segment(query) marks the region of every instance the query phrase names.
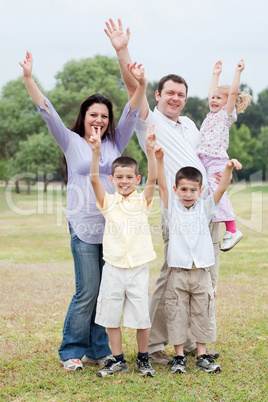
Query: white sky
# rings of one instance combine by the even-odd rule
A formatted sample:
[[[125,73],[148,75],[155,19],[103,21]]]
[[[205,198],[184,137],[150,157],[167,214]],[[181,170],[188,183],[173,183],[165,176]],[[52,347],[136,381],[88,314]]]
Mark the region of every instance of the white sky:
[[[166,74],[175,73],[182,75],[189,84],[189,96],[206,97],[212,68],[215,62],[219,59],[224,63],[220,83],[231,83],[236,65],[241,57],[245,60],[246,68],[242,74],[241,82],[251,86],[255,95],[268,87],[268,0],[134,0],[0,0],[0,40],[1,62],[0,89],[9,81],[18,78],[21,73],[18,61],[24,59],[25,51],[30,49],[34,58],[34,72],[46,91],[52,89],[55,83],[54,75],[70,60],[91,57],[97,54],[114,56],[115,52],[104,32],[105,22],[110,17],[116,20],[121,17],[125,29],[129,25],[131,33],[129,48],[132,59],[144,64],[149,81],[157,81]]]

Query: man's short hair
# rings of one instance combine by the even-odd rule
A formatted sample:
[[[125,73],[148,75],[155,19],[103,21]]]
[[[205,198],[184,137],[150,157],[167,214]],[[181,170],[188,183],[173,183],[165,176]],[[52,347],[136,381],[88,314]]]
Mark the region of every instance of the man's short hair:
[[[177,187],[181,179],[184,179],[196,182],[198,182],[200,186],[201,189],[202,185],[202,176],[201,172],[197,169],[193,167],[189,166],[181,168],[176,174],[175,179],[175,186]]]
[[[165,83],[166,82],[170,80],[171,80],[177,83],[184,84],[186,88],[186,95],[187,97],[188,90],[188,86],[186,82],[181,76],[174,74],[170,74],[160,79],[157,89],[160,95],[161,95],[161,92]]]
[[[139,173],[139,166],[137,162],[134,158],[127,156],[121,156],[114,160],[112,164],[112,175],[114,175],[115,169],[120,166],[121,167],[132,167],[134,170],[137,177]]]

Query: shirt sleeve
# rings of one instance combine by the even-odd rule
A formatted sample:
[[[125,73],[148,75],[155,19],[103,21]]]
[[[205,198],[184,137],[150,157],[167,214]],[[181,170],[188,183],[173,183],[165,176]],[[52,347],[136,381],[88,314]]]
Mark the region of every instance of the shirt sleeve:
[[[205,213],[207,217],[208,222],[210,222],[210,221],[217,211],[218,209],[219,203],[216,207],[214,200],[213,193],[212,194],[208,196],[206,200],[204,202],[204,207]]]
[[[138,109],[130,110],[130,106],[128,101],[123,111],[117,126],[115,130],[115,136],[116,146],[121,154],[129,142],[134,132],[135,126],[138,120],[140,109]]]
[[[73,134],[71,130],[68,129],[63,123],[60,117],[54,108],[49,100],[45,96],[45,102],[50,111],[51,114],[47,113],[47,111],[39,105],[36,105],[42,117],[46,124],[49,131],[64,153],[66,151],[69,145],[71,136]]]

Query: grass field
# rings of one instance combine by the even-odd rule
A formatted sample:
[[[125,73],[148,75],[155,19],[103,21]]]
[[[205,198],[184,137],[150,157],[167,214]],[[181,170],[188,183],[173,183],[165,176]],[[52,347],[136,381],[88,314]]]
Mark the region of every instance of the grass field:
[[[267,283],[268,251],[268,185],[246,186],[241,185],[229,190],[240,230],[244,233],[244,239],[230,252],[221,254],[220,274],[217,301],[217,329],[218,339],[212,348],[220,353],[218,361],[222,368],[222,373],[211,375],[196,370],[194,356],[188,359],[188,372],[182,375],[172,375],[167,367],[156,366],[156,377],[141,379],[135,371],[136,346],[134,330],[123,329],[124,352],[130,367],[130,374],[105,378],[97,378],[98,367],[85,367],[84,371],[65,373],[60,365],[57,350],[60,344],[63,321],[74,290],[73,264],[69,246],[69,238],[63,211],[65,201],[58,192],[50,190],[46,198],[41,192],[33,191],[29,197],[24,191],[17,195],[0,187],[0,354],[1,361],[0,376],[0,400],[7,401],[129,401],[268,401],[267,378]],[[151,265],[150,292],[154,285],[163,261],[163,246],[161,237],[159,205],[156,198],[150,221],[153,232],[153,239],[158,257]],[[167,351],[172,356],[172,347],[168,346]]]

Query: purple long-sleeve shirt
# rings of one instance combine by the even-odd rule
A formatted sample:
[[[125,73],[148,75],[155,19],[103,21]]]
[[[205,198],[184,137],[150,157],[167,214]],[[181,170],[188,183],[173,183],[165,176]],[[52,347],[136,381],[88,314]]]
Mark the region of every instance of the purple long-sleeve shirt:
[[[68,172],[67,197],[66,217],[68,221],[72,226],[77,236],[84,242],[94,244],[98,244],[102,243],[105,220],[96,206],[96,198],[89,177],[92,155],[92,151],[88,143],[76,133],[68,129],[63,123],[49,100],[45,97],[45,102],[49,109],[51,114],[47,113],[45,109],[38,105],[36,105],[50,132],[62,150],[67,160]],[[110,182],[109,177],[113,160],[120,156],[133,134],[135,125],[138,119],[139,109],[130,111],[129,103],[127,103],[115,131],[115,145],[110,139],[106,138],[101,142],[100,171],[100,179],[105,189],[109,193],[114,193],[114,187]]]

